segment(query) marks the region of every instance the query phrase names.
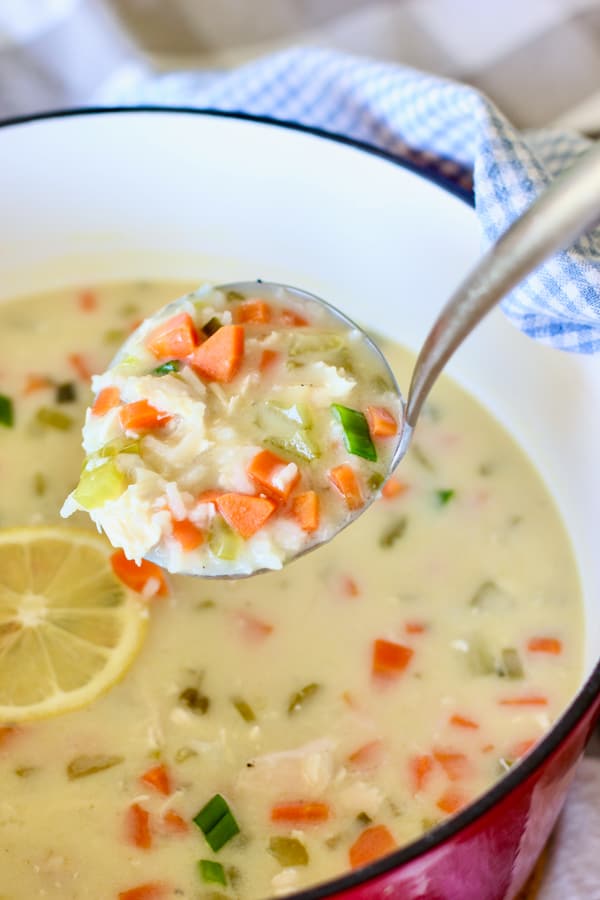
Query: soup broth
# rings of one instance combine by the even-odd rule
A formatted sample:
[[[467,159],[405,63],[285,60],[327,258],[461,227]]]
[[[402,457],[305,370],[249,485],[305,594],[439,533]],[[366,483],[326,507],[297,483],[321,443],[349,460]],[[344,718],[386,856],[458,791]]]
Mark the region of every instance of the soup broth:
[[[530,462],[494,419],[467,393],[444,377],[437,386],[419,424],[411,451],[374,505],[334,541],[279,571],[235,583],[169,576],[169,596],[148,600],[150,622],[144,645],[124,679],[86,709],[16,727],[0,721],[0,897],[10,900],[138,897],[229,898],[248,900],[282,895],[328,879],[368,860],[373,845],[385,851],[412,841],[485,791],[545,733],[573,696],[581,677],[583,616],[577,572],[568,539],[550,495]],[[103,371],[135,323],[192,286],[141,282],[62,291],[0,305],[0,393],[13,401],[14,421],[0,427],[0,528],[60,523],[59,510],[81,469],[80,427],[90,398],[89,373]],[[210,831],[193,820],[215,795],[223,796],[239,828],[219,850],[211,849]],[[381,345],[401,384],[407,384],[413,358],[387,340]],[[89,529],[89,519],[78,513],[72,523]],[[149,884],[155,893],[126,893]]]

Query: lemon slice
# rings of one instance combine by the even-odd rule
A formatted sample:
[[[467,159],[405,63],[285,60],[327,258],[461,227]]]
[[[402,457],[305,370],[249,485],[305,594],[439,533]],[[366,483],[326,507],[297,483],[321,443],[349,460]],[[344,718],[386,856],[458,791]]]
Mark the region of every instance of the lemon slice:
[[[0,530],[0,724],[20,722],[66,712],[90,703],[123,676],[140,648],[147,619],[144,604],[117,579],[111,568],[108,545],[99,535],[67,528],[40,527]]]

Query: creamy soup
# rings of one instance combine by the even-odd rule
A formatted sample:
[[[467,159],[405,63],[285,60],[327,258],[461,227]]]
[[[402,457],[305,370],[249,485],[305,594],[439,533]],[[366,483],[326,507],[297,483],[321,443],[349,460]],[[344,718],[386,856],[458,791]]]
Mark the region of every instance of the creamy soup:
[[[417,838],[486,790],[542,736],[572,697],[582,673],[582,611],[578,578],[566,533],[549,494],[531,464],[497,423],[466,393],[444,378],[437,387],[418,427],[413,448],[374,505],[334,541],[279,571],[235,583],[169,576],[163,592],[148,601],[149,627],[143,647],[122,681],[85,709],[15,727],[0,721],[0,897],[15,900],[36,898],[237,898],[249,900],[281,895],[335,876]],[[103,371],[134,322],[190,288],[186,285],[135,283],[81,291],[68,290],[0,305],[0,527],[60,524],[59,506],[77,481],[82,461],[79,430],[90,398],[89,373]],[[407,383],[412,361],[406,352],[386,341],[384,349],[402,385]],[[71,521],[89,529],[89,520],[81,513]]]

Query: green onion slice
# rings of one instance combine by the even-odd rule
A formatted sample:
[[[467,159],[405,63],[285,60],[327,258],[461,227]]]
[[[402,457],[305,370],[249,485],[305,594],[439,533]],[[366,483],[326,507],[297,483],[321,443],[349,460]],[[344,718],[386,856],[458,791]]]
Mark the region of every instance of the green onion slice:
[[[13,427],[14,423],[14,412],[12,399],[5,395],[0,394],[0,425],[7,427]]]
[[[352,454],[373,462],[377,460],[377,453],[371,437],[367,420],[362,412],[344,406],[340,404],[332,404],[331,408],[334,416],[342,426],[346,448]]]
[[[226,885],[227,881],[223,866],[218,862],[211,860],[202,859],[197,863],[202,880],[206,883],[215,883],[223,885]]]
[[[193,820],[203,833],[211,849],[216,852],[240,831],[239,827],[225,799],[220,794],[216,794],[198,813]]]
[[[175,373],[179,372],[181,368],[181,363],[178,359],[174,359],[166,362],[155,368],[151,373],[158,376],[162,376],[166,374]]]

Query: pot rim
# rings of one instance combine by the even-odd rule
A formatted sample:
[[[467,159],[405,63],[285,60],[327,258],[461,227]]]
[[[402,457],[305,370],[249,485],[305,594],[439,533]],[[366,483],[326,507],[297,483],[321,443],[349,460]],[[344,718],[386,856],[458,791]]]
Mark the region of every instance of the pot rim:
[[[289,894],[290,900],[319,900],[356,888],[384,875],[429,852],[467,828],[489,811],[532,776],[558,748],[589,711],[600,694],[600,658],[592,671],[562,715],[530,753],[494,785],[461,811],[415,840],[383,858],[364,867],[311,887]],[[47,120],[103,115],[131,115],[152,113],[184,115],[230,119],[289,130],[347,146],[376,157],[400,167],[446,191],[468,205],[474,208],[474,193],[446,177],[427,164],[422,164],[351,137],[289,120],[248,113],[182,105],[173,106],[143,104],[129,106],[77,107],[53,110],[0,119],[0,129]]]

